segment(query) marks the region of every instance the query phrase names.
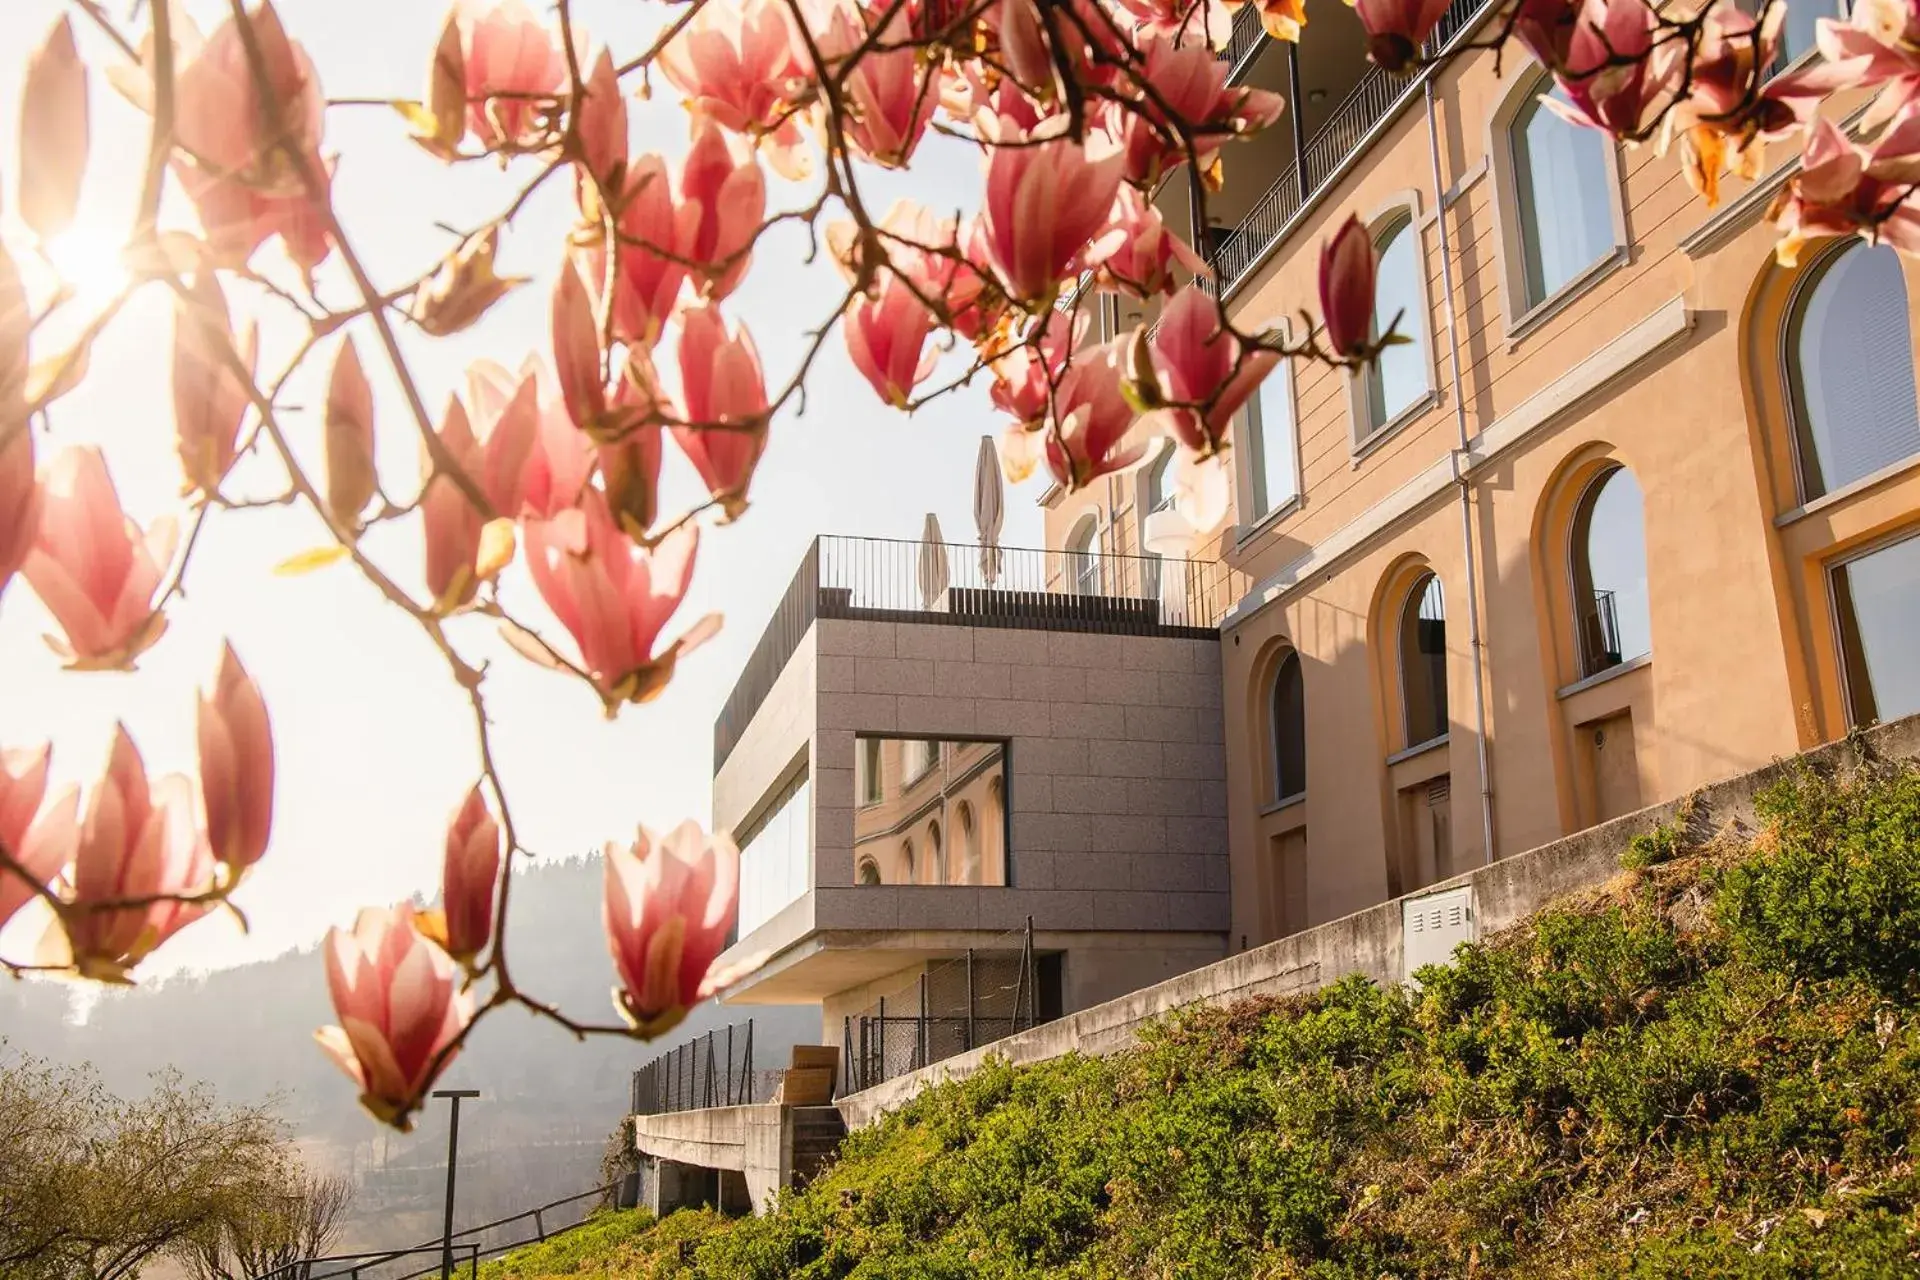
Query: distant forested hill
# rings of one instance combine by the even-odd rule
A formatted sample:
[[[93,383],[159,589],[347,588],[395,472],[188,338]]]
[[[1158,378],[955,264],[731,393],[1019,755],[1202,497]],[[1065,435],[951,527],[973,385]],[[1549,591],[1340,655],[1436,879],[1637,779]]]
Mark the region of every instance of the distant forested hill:
[[[312,1030],[333,1020],[317,943],[270,960],[105,994],[83,1026],[67,1023],[68,987],[51,983],[0,981],[0,1033],[9,1049],[66,1061],[91,1061],[116,1091],[143,1092],[148,1073],[169,1065],[237,1100],[278,1097],[281,1110],[318,1160],[353,1174],[359,1186],[350,1246],[380,1247],[423,1240],[438,1233],[446,1137],[444,1107],[427,1112],[412,1135],[390,1135],[359,1111],[351,1085],[312,1042]],[[610,1038],[577,1042],[563,1030],[511,1008],[488,1017],[442,1083],[481,1090],[483,1097],[463,1108],[458,1220],[470,1225],[594,1186],[604,1141],[626,1110],[630,1072],[650,1057],[712,1027],[754,1018],[757,1066],[783,1065],[790,1044],[819,1039],[818,1006],[746,1007],[706,1005],[674,1033],[650,1045]],[[516,982],[571,1011],[611,1021],[611,969],[600,921],[601,867],[595,857],[533,867],[515,876],[510,937]]]

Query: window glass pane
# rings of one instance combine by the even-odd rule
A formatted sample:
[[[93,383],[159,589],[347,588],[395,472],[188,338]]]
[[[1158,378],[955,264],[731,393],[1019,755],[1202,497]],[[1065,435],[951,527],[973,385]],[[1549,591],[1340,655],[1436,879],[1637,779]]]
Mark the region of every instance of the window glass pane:
[[[1790,0],[1780,32],[1780,42],[1776,66],[1784,66],[1816,48],[1817,22],[1824,17],[1838,17],[1843,14],[1845,6],[1832,0]],[[1759,6],[1758,0],[1749,0],[1748,4],[1741,7],[1757,12]]]
[[[1282,661],[1276,673],[1272,701],[1276,801],[1304,794],[1306,784],[1304,695],[1301,663],[1297,653],[1289,653]]]
[[[858,808],[854,815],[855,884],[1007,885],[1006,751],[1003,743],[962,740],[880,739],[859,734],[856,739],[857,753],[873,742],[900,765],[881,770],[885,782],[879,802]]]
[[[1574,592],[1584,674],[1588,675],[1651,653],[1642,494],[1630,471],[1615,467],[1590,486],[1576,514],[1572,536],[1574,556]]]
[[[1448,733],[1444,598],[1439,578],[1428,573],[1411,591],[1402,612],[1399,654],[1405,716],[1405,746],[1414,746]]]
[[[1297,496],[1295,428],[1290,362],[1282,360],[1259,386],[1247,417],[1250,475],[1252,487],[1250,521],[1257,521]]]
[[[1398,317],[1398,332],[1411,341],[1384,349],[1367,375],[1371,429],[1380,429],[1427,393],[1429,386],[1420,272],[1424,269],[1419,253],[1418,236],[1409,218],[1402,217],[1381,240],[1372,335],[1377,338]]]
[[[811,877],[810,779],[803,774],[774,802],[772,811],[752,832],[741,846],[740,889],[736,937],[748,934],[808,891]]]
[[[1174,448],[1164,448],[1160,458],[1151,464],[1144,474],[1142,506],[1144,512],[1152,513],[1169,504],[1172,496],[1169,485],[1170,472],[1174,458]]]
[[[1827,260],[1796,311],[1791,370],[1803,489],[1809,499],[1846,485],[1920,451],[1920,410],[1917,406],[1907,298],[1899,257],[1891,247],[1857,242]]]
[[[1530,307],[1551,296],[1613,248],[1613,198],[1605,149],[1612,144],[1604,132],[1568,123],[1535,100],[1515,120],[1512,135],[1518,203],[1522,226],[1526,303]],[[1564,100],[1564,91],[1555,85],[1551,93]]]
[[[1836,611],[1841,634],[1852,722],[1857,725],[1890,720],[1920,712],[1920,627],[1920,537],[1911,537],[1839,567],[1834,571]]]

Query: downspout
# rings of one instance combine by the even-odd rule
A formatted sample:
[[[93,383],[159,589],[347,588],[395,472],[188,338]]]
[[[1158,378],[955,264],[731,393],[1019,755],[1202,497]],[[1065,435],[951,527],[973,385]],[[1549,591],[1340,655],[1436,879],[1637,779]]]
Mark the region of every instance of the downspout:
[[[1427,122],[1437,230],[1442,263],[1442,286],[1448,326],[1450,377],[1458,444],[1452,463],[1459,494],[1467,599],[1467,615],[1473,684],[1477,760],[1485,863],[1493,863],[1496,849],[1485,694],[1484,647],[1479,615],[1479,587],[1473,528],[1471,487],[1466,468],[1469,434],[1463,393],[1458,318],[1454,289],[1447,215],[1447,195],[1441,168],[1433,77],[1427,76],[1422,87]]]

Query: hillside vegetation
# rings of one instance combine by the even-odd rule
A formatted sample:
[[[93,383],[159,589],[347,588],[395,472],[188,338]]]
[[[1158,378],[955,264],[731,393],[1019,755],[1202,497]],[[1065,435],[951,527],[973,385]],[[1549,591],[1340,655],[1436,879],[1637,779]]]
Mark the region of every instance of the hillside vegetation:
[[[707,1213],[616,1217],[595,1225],[599,1239],[496,1263],[493,1280],[563,1275],[894,1280],[1039,1277],[1339,1278],[1422,1277],[1888,1277],[1920,1275],[1920,1181],[1911,1158],[1920,1105],[1920,774],[1891,765],[1841,785],[1800,773],[1765,797],[1766,831],[1749,846],[1692,848],[1673,830],[1635,840],[1618,883],[1554,907],[1422,974],[1418,991],[1349,980],[1307,997],[1189,1013],[1160,1023],[1136,1052],[1015,1069],[1002,1065],[933,1091],[847,1144],[837,1165],[769,1217],[728,1222]]]

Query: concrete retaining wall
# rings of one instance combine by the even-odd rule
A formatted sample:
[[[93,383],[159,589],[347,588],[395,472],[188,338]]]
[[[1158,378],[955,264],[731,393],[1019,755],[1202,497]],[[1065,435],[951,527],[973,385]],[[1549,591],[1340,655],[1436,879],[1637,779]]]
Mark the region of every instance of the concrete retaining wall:
[[[1404,923],[1426,898],[1452,899],[1463,891],[1469,902],[1469,936],[1480,937],[1505,929],[1558,897],[1607,882],[1620,870],[1619,858],[1631,837],[1684,818],[1697,835],[1752,829],[1755,796],[1780,778],[1789,763],[1784,762],[1707,787],[1685,799],[1645,809],[1420,891],[1302,932],[842,1098],[837,1104],[850,1130],[873,1122],[935,1082],[967,1076],[991,1056],[1018,1064],[1037,1062],[1074,1052],[1105,1055],[1131,1046],[1142,1023],[1181,1007],[1314,990],[1357,972],[1383,984],[1407,979]],[[1849,772],[1862,758],[1920,758],[1920,717],[1911,717],[1795,758],[1823,771]]]

